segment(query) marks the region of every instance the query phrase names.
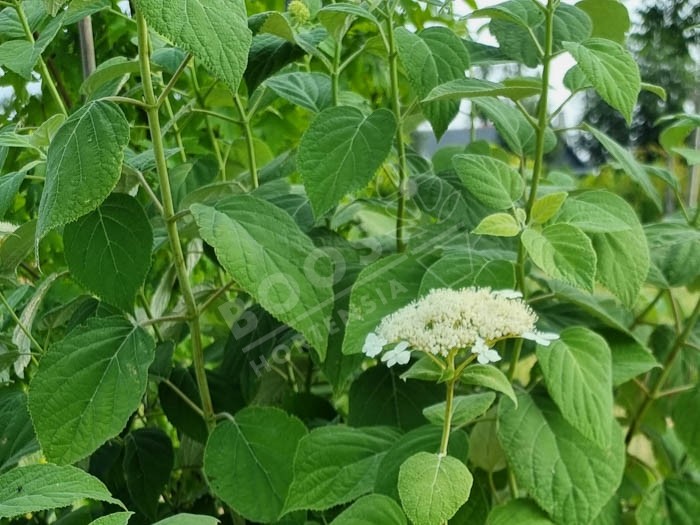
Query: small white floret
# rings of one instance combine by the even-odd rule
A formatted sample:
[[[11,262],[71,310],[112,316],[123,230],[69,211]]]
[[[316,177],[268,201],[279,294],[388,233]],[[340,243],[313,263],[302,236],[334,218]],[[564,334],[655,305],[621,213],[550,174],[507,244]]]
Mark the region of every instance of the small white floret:
[[[481,364],[487,364],[493,362],[501,361],[501,357],[496,350],[489,348],[485,341],[479,337],[472,348],[471,353],[477,355],[477,361]]]
[[[387,367],[391,367],[397,364],[403,365],[408,363],[411,356],[411,352],[407,349],[409,345],[406,341],[402,341],[393,349],[387,352],[382,356],[381,361],[386,363]]]
[[[370,332],[367,336],[365,340],[364,344],[362,348],[362,352],[369,357],[374,357],[381,353],[384,347],[387,343],[387,341],[373,332]]]
[[[547,332],[531,331],[521,333],[521,337],[528,340],[531,340],[542,346],[548,346],[551,342],[559,339],[559,335],[555,333]]]

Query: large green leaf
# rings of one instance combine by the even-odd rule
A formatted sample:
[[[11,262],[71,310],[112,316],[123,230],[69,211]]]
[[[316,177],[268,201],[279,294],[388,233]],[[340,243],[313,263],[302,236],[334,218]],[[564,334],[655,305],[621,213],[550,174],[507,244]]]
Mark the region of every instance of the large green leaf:
[[[439,85],[430,91],[424,100],[429,101],[448,99],[477,98],[480,97],[505,97],[513,100],[517,100],[537,95],[542,91],[539,87],[532,85],[507,85],[474,78],[467,78],[454,80]]]
[[[129,125],[120,108],[111,102],[97,101],[84,106],[65,121],[56,134],[48,150],[46,180],[41,198],[36,236],[37,244],[50,230],[75,220],[97,208],[111,192],[120,178],[125,146],[129,143],[130,131]]]
[[[516,523],[519,525],[555,525],[547,516],[532,500],[526,499],[513,499],[504,504],[492,508],[487,520],[486,525],[510,525]]]
[[[615,424],[610,446],[604,449],[583,436],[565,421],[550,401],[544,398],[533,399],[529,394],[520,394],[517,408],[510,402],[500,402],[498,418],[498,435],[519,486],[528,491],[538,504],[552,516],[555,522],[577,525],[589,524],[615,493],[621,481],[625,463],[625,451],[621,430]],[[614,425],[611,415],[608,425]]]
[[[66,261],[73,277],[91,291],[108,302],[125,310],[131,310],[137,293],[143,284],[150,267],[151,253],[153,242],[153,232],[145,212],[137,200],[127,194],[112,194],[94,211],[74,222],[67,225],[64,230],[64,244]]]
[[[102,482],[79,468],[68,466],[59,466],[48,464],[40,464],[15,468],[0,476],[0,518],[12,517],[48,509],[70,506],[75,502],[82,499],[93,499],[123,506],[119,501],[113,498],[108,490]]]
[[[645,235],[634,209],[622,198],[610,192],[602,191],[582,193],[568,199],[562,210],[562,217],[570,217],[568,210],[583,204],[583,208],[590,210],[598,219],[590,217],[588,223],[600,223],[602,216],[611,216],[628,226],[628,230],[601,232],[592,232],[593,228],[584,226],[596,252],[596,279],[605,286],[627,306],[632,306],[649,272],[650,256]]]
[[[536,352],[549,392],[565,419],[583,435],[594,441],[603,449],[609,445],[611,437],[611,429],[610,422],[613,408],[612,377],[612,361],[610,348],[602,337],[583,327],[570,327],[561,332],[560,339],[547,346],[538,345]]]
[[[15,172],[9,173],[0,177],[0,218],[2,218],[11,206],[18,191],[26,175],[26,171]]]
[[[664,278],[668,287],[676,287],[691,284],[700,276],[700,267],[697,263],[700,258],[700,231],[689,226],[684,222],[655,223],[645,227],[645,231],[652,263]]]
[[[30,385],[28,397],[29,410],[44,454],[51,461],[63,464],[72,463],[90,454],[107,440],[120,432],[139,405],[147,384],[148,368],[154,357],[154,342],[146,331],[119,317],[91,318],[90,320],[51,346],[40,362],[39,368]]]
[[[493,122],[500,136],[512,152],[519,156],[533,157],[536,150],[536,134],[534,128],[521,112],[514,107],[496,98],[485,97],[475,99],[473,103],[477,109]],[[544,152],[551,152],[557,145],[557,137],[549,126],[545,133]]]
[[[680,440],[684,445],[689,455],[696,463],[700,463],[700,419],[694,417],[690,417],[698,408],[700,401],[700,387],[696,386],[694,389],[679,396],[673,409],[674,428],[677,435]]]
[[[627,9],[622,3],[617,0],[582,0],[576,4],[576,7],[586,12],[592,21],[592,37],[597,37],[612,40],[624,46],[627,31],[630,29],[630,18]]]
[[[473,477],[463,462],[455,458],[427,452],[418,452],[403,463],[399,472],[398,487],[402,505],[409,519],[414,523],[424,525],[441,525],[451,518],[468,499],[473,481]]]
[[[399,436],[395,431],[387,428],[372,428],[358,429],[335,425],[314,429],[299,442],[294,461],[294,475],[285,506],[285,512],[304,509],[315,510],[324,510],[353,500],[373,490],[378,467],[386,452]]]
[[[596,273],[596,255],[591,240],[578,228],[569,224],[561,223],[548,226],[542,230],[526,229],[521,236],[522,242],[532,260],[545,272],[551,276],[588,291],[593,291],[594,280]]]
[[[374,487],[374,492],[387,495],[399,501],[398,482],[399,472],[402,464],[413,455],[419,452],[435,453],[439,451],[442,433],[442,426],[425,425],[414,429],[401,436],[386,454],[380,463]],[[466,433],[462,431],[453,431],[450,436],[448,454],[466,463],[468,452],[468,442]]]
[[[601,131],[585,123],[583,127],[595,137],[621,167],[630,178],[639,185],[647,196],[656,206],[660,211],[662,207],[661,199],[658,192],[654,186],[647,171],[636,160],[630,151],[624,148],[610,137]]]
[[[428,268],[421,282],[420,295],[424,295],[434,288],[444,287],[457,289],[463,287],[476,286],[480,287],[487,286],[497,289],[514,289],[516,285],[514,263],[507,260],[490,258],[480,252],[473,250],[453,251],[447,253]]]
[[[458,428],[471,422],[486,412],[496,399],[496,394],[492,392],[485,392],[468,395],[455,396],[453,402],[451,418],[453,428]],[[424,416],[432,423],[436,425],[443,425],[445,418],[446,403],[444,401],[426,408],[423,411]]]
[[[132,512],[119,512],[103,516],[92,521],[89,525],[127,525],[130,518],[133,514]]]
[[[397,123],[392,113],[385,109],[380,109],[365,117],[359,109],[342,106],[329,108],[318,114],[302,137],[297,156],[297,166],[303,179],[307,194],[317,217],[322,215],[338,203],[346,194],[364,187],[372,178],[377,170],[390,152]]]
[[[204,460],[204,469],[209,485],[217,496],[248,520],[263,523],[276,522],[282,510],[293,475],[292,469],[295,451],[299,442],[308,432],[300,420],[273,407],[247,407],[237,413],[232,421],[226,421],[217,426],[207,442]]]
[[[348,317],[343,344],[343,353],[347,355],[360,353],[367,334],[375,330],[383,318],[417,298],[421,279],[427,267],[434,259],[422,261],[408,254],[396,254],[381,259],[365,267],[359,275],[352,289]]]
[[[426,98],[433,88],[450,81],[462,78],[470,65],[467,51],[463,43],[450,29],[443,27],[432,27],[422,31],[416,35],[403,28],[396,29],[396,41],[398,54],[413,88],[420,99]],[[422,102],[421,106],[438,139],[443,135],[459,110],[459,100],[443,100],[441,101]]]
[[[483,204],[495,209],[509,209],[513,207],[515,202],[524,194],[524,184],[522,178],[516,171],[503,161],[485,155],[466,154],[453,156],[453,166],[465,187]]]
[[[502,393],[511,399],[513,403],[517,403],[517,399],[513,388],[510,381],[501,370],[491,365],[473,364],[466,368],[460,377],[460,381],[465,384],[483,387]]]
[[[335,518],[330,525],[365,525],[369,524],[396,525],[406,525],[406,518],[400,506],[392,499],[386,496],[378,494],[370,494],[359,499]]]
[[[671,477],[650,487],[645,494],[635,513],[636,520],[639,525],[694,525],[700,512],[700,484],[693,480]]]
[[[604,233],[626,231],[633,229],[621,216],[617,206],[620,202],[624,203],[623,199],[613,193],[603,190],[597,191],[589,191],[572,197],[565,202],[556,220],[562,222],[573,225],[587,233]]]
[[[332,266],[330,258],[320,249],[315,248],[310,239],[302,233],[290,215],[268,202],[249,195],[227,197],[212,207],[199,204],[192,205],[191,209],[203,239],[214,248],[219,261],[243,289],[257,300],[268,312],[302,333],[323,360],[326,351],[330,317],[333,305]]]
[[[632,55],[618,43],[602,38],[592,38],[581,43],[571,42],[564,42],[564,47],[574,58],[586,78],[602,98],[614,108],[619,110],[628,122],[631,123],[632,115],[641,87],[641,80],[638,66]]]
[[[37,223],[35,219],[23,224],[10,235],[0,242],[0,275],[5,274],[13,274],[17,268],[31,252],[35,237],[36,225]]]
[[[36,451],[38,447],[27,408],[27,401],[24,392],[5,388],[0,393],[0,419],[3,423],[0,429],[0,473],[16,465],[22,457]]]
[[[378,425],[391,425],[406,430],[425,424],[426,420],[422,413],[424,408],[435,403],[444,397],[444,388],[433,383],[400,377],[396,371],[385,366],[381,365],[365,371],[354,381],[350,389],[348,400],[350,413],[347,421],[349,425],[358,427]]]
[[[233,91],[237,91],[248,61],[248,53],[252,40],[252,34],[248,28],[246,8],[244,0],[135,0],[137,8],[155,30],[167,37],[177,46],[191,53],[206,66],[211,73],[222,81]]]
[[[141,428],[126,435],[123,462],[123,469],[127,488],[132,500],[140,511],[154,520],[157,515],[158,503],[161,493],[169,481],[174,462],[174,454],[171,440],[165,432],[158,428]]]
[[[320,73],[291,72],[273,76],[265,81],[265,85],[273,91],[279,96],[291,102],[314,112],[319,112],[330,106],[332,102],[331,83],[330,76]]]

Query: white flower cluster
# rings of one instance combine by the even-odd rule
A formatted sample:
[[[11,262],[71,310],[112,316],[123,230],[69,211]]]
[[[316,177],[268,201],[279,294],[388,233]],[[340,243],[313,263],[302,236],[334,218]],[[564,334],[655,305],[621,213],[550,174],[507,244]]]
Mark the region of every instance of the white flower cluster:
[[[490,347],[499,340],[520,337],[532,340],[545,346],[559,337],[555,334],[537,332],[535,325],[538,317],[523,300],[521,293],[511,290],[493,291],[489,288],[471,288],[455,290],[445,288],[433,289],[424,297],[409,304],[383,319],[375,333],[368,334],[362,351],[371,358],[379,355],[387,344],[398,343],[394,348],[383,354],[381,359],[389,366],[408,363],[411,349],[446,357],[451,350],[471,348],[471,352],[477,355],[478,361],[483,364],[500,360],[500,355]]]

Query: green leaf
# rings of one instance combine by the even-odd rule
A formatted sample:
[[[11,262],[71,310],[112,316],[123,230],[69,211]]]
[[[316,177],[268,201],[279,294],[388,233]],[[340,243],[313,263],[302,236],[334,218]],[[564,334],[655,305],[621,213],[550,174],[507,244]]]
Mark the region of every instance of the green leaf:
[[[652,486],[648,489],[636,510],[635,517],[639,525],[694,525],[700,512],[700,484],[690,479],[682,479],[671,477]]]
[[[420,281],[427,267],[433,260],[421,261],[409,254],[395,254],[378,260],[367,266],[362,270],[353,286],[350,298],[350,305],[343,343],[343,354],[361,354],[363,344],[368,333],[375,330],[383,318],[409,303],[418,296]]]
[[[542,510],[531,500],[527,499],[513,499],[504,504],[492,508],[487,520],[486,525],[509,525],[516,523],[519,525],[555,525]]]
[[[131,311],[137,294],[144,282],[150,266],[153,241],[153,232],[147,216],[139,202],[128,194],[114,194],[110,195],[96,210],[67,225],[64,230],[65,258],[72,276],[86,288],[104,300],[126,311]]]
[[[494,417],[485,419],[476,423],[472,428],[470,433],[469,452],[469,459],[470,463],[486,472],[491,473],[497,472],[506,468],[506,461],[505,454],[501,446],[497,437],[497,423]],[[489,413],[495,416],[495,411]]]
[[[401,502],[406,514],[413,523],[424,525],[441,525],[453,516],[457,511],[468,499],[473,481],[473,477],[465,465],[456,458],[423,452],[419,452],[404,462],[400,468],[398,485]]]
[[[349,507],[337,516],[331,523],[331,525],[365,525],[371,523],[386,525],[407,525],[406,518],[401,508],[394,500],[386,496],[378,494],[371,494],[360,498]]]
[[[601,131],[589,125],[584,124],[584,128],[593,135],[620,165],[627,175],[640,186],[649,199],[655,204],[658,210],[662,210],[662,206],[661,199],[648,174],[641,165],[635,159],[631,152],[621,146],[610,137]]]
[[[592,21],[592,37],[611,40],[623,45],[625,44],[626,34],[630,27],[630,18],[627,9],[622,3],[617,0],[582,0],[576,4],[576,7],[586,12]]]
[[[109,8],[111,4],[110,0],[72,0],[66,10],[63,22],[64,26],[71,25],[88,16]]]
[[[619,333],[612,335],[606,334],[606,339],[612,351],[613,386],[618,386],[654,368],[662,368],[650,350],[632,338]]]
[[[47,12],[52,16],[56,16],[56,15],[64,5],[71,0],[43,0],[43,3]]]
[[[103,516],[92,521],[89,525],[127,525],[130,518],[134,513],[132,512],[119,512]]]
[[[7,274],[13,274],[20,263],[31,253],[35,238],[36,224],[36,219],[23,224],[4,240],[0,244],[0,275]]]
[[[700,420],[695,417],[690,417],[690,414],[694,414],[700,402],[700,387],[697,387],[692,390],[684,393],[677,398],[673,410],[674,429],[676,434],[685,447],[689,455],[695,463],[700,463]]]
[[[621,481],[625,463],[625,449],[621,431],[616,424],[610,447],[603,449],[580,434],[564,420],[551,402],[543,398],[534,399],[526,394],[520,394],[517,408],[510,403],[500,402],[498,418],[498,435],[519,486],[528,491],[538,504],[551,515],[555,522],[570,525],[581,525],[590,523],[615,493]],[[613,425],[612,415],[608,424]]]
[[[12,205],[15,197],[26,175],[26,171],[20,171],[16,172],[10,173],[0,177],[0,217],[1,219]]]
[[[120,432],[139,405],[147,384],[148,368],[154,357],[154,342],[146,331],[119,317],[90,318],[84,325],[52,345],[42,358],[37,372],[31,382],[28,397],[29,408],[42,450],[49,461],[65,464],[72,463],[90,454],[107,440]]]
[[[539,198],[534,202],[531,213],[531,220],[536,224],[544,224],[557,214],[568,197],[568,192],[554,192]]]
[[[453,428],[458,428],[468,424],[485,413],[490,407],[496,399],[496,395],[492,392],[487,392],[461,396],[454,396],[451,419]],[[441,402],[424,409],[423,414],[430,422],[436,425],[443,425],[445,417],[446,402]]]
[[[264,523],[276,522],[282,510],[292,480],[294,455],[300,440],[307,435],[307,430],[299,419],[273,407],[247,407],[237,413],[232,421],[227,420],[217,426],[207,442],[204,459],[204,470],[209,485],[217,496],[248,520]]]
[[[605,340],[597,334],[583,327],[570,327],[561,332],[559,340],[553,342],[548,346],[537,345],[536,354],[544,376],[548,390],[564,418],[584,436],[596,442],[602,449],[609,445],[611,437],[610,421],[613,413],[612,368],[611,352]]]
[[[471,14],[469,18],[489,18],[493,20],[503,20],[520,26],[524,28],[535,27],[543,23],[545,18],[543,12],[530,2],[525,0],[509,0],[487,8],[478,9]]]
[[[419,295],[424,295],[434,288],[444,287],[457,289],[463,287],[476,286],[480,287],[487,286],[497,289],[514,289],[516,284],[514,263],[508,260],[489,258],[487,254],[472,250],[448,252],[427,269],[421,283]]]
[[[12,40],[4,42],[0,46],[0,66],[9,69],[26,80],[30,80],[32,72],[38,58],[33,44],[26,40]]]
[[[668,96],[666,90],[661,86],[644,82],[642,82],[640,86],[642,90],[643,90],[656,95],[660,99],[665,102]]]
[[[688,285],[694,282],[700,275],[700,267],[696,264],[700,257],[700,232],[683,222],[674,223],[669,222],[647,225],[644,230],[648,244],[652,263],[664,277],[668,287],[675,287]]]
[[[594,205],[596,209],[594,214],[600,217],[611,215],[628,225],[629,229],[624,231],[610,231],[606,233],[588,233],[597,256],[596,278],[627,306],[632,307],[649,272],[650,262],[649,248],[641,225],[635,211],[624,199],[609,192],[598,191],[583,193],[568,199],[564,209],[573,203],[585,202],[587,206]],[[592,221],[590,215],[588,222]]]
[[[108,490],[102,482],[79,468],[68,466],[59,466],[48,464],[40,464],[15,468],[0,476],[0,518],[7,518],[44,510],[69,506],[80,499],[90,499],[107,502],[124,507],[121,502],[113,498]]]
[[[556,222],[563,222],[577,227],[586,233],[604,233],[628,231],[633,228],[624,218],[625,214],[619,211],[619,203],[626,204],[622,198],[610,192],[603,190],[589,191],[572,197],[564,204]]]
[[[348,400],[350,413],[347,420],[348,425],[359,427],[378,425],[390,425],[407,430],[423,425],[426,421],[422,413],[423,408],[433,404],[444,397],[444,388],[433,383],[399,377],[395,371],[384,366],[380,365],[365,371],[354,381],[350,389]]]
[[[46,178],[41,198],[36,236],[36,245],[50,230],[73,221],[94,210],[108,197],[120,178],[125,146],[129,143],[130,131],[129,124],[119,107],[110,102],[97,101],[88,104],[69,117],[58,131],[48,150]]]
[[[221,80],[233,91],[237,91],[248,61],[248,53],[252,40],[252,34],[248,28],[245,0],[136,0],[136,7],[155,30],[168,38],[178,47],[190,52],[216,77]]]
[[[465,384],[480,386],[491,389],[504,394],[517,404],[517,399],[511,383],[505,375],[499,369],[492,365],[472,364],[465,369],[460,378],[460,381]]]
[[[332,105],[331,80],[327,75],[320,73],[293,72],[277,75],[269,78],[263,83],[279,96],[295,104],[314,112],[320,112]]]
[[[4,422],[0,430],[0,473],[1,473],[16,465],[22,457],[39,449],[34,433],[27,407],[26,395],[21,391],[4,388],[0,393],[0,421]]]
[[[140,72],[140,65],[138,60],[129,60],[124,57],[115,57],[99,65],[91,75],[85,79],[80,88],[80,93],[90,97],[95,93],[99,93],[101,88],[118,79],[120,84],[132,74],[136,74]]]
[[[387,495],[399,501],[398,482],[399,472],[402,464],[413,455],[419,452],[436,453],[440,448],[442,433],[442,426],[425,425],[414,429],[401,436],[385,455],[380,463],[373,492]],[[448,454],[466,463],[468,452],[468,441],[466,433],[462,431],[453,431],[450,435],[450,439],[448,447]]]
[[[431,90],[423,101],[447,100],[454,99],[485,97],[505,97],[514,100],[518,100],[537,95],[541,92],[540,88],[533,86],[511,86],[479,79],[471,78],[455,80],[441,84]]]
[[[332,272],[331,260],[323,250],[315,248],[310,239],[300,231],[293,219],[285,212],[269,202],[248,195],[230,196],[218,202],[214,207],[197,204],[192,205],[191,209],[203,239],[214,248],[219,261],[243,289],[253,297],[272,315],[299,331],[316,350],[321,359],[325,357],[329,327],[329,320],[333,305]]]
[[[159,499],[170,478],[170,474],[174,464],[174,454],[171,440],[165,432],[158,428],[141,428],[133,431],[126,436],[123,463],[124,476],[129,494],[136,507],[144,514],[152,519],[156,519]]]
[[[301,439],[294,460],[294,476],[284,508],[285,513],[297,510],[324,510],[353,500],[372,491],[379,465],[386,452],[398,438],[398,434],[393,430],[381,427],[360,429],[335,425],[317,428]]]
[[[641,87],[641,80],[638,66],[635,60],[629,52],[619,44],[610,40],[599,38],[592,38],[581,43],[571,42],[564,42],[563,46],[574,58],[584,75],[604,101],[614,108],[619,110],[628,122],[631,123],[632,115]]]
[[[468,53],[463,43],[450,29],[443,27],[432,27],[424,30],[416,35],[399,26],[396,32],[396,42],[398,54],[413,88],[420,99],[425,99],[433,89],[441,84],[464,77],[464,72],[470,65]],[[459,100],[429,101],[424,101],[420,104],[438,139],[443,135],[459,110]]]
[[[220,521],[212,516],[190,514],[186,513],[182,513],[163,519],[152,525],[217,525]]]
[[[700,164],[700,150],[689,148],[682,148],[678,147],[676,148],[672,148],[673,152],[681,155],[689,166],[694,166]]]
[[[522,242],[532,260],[546,273],[551,276],[588,291],[592,293],[596,269],[596,255],[591,240],[578,228],[569,224],[560,223],[547,226],[541,231],[526,228],[521,237]]]
[[[513,216],[507,213],[495,213],[484,218],[471,233],[481,235],[487,235],[505,237],[515,237],[520,233],[521,227]]]
[[[47,293],[52,285],[59,276],[59,274],[50,274],[37,287],[22,312],[19,319],[22,326],[31,331],[36,317]],[[18,323],[13,330],[12,339],[12,343],[16,346],[20,356],[13,364],[15,373],[19,378],[24,378],[24,370],[31,361],[31,347],[32,343],[30,338]]]
[[[318,114],[302,137],[297,156],[297,166],[303,179],[305,188],[316,217],[319,217],[336,205],[346,194],[364,187],[373,177],[390,152],[396,128],[396,122],[392,113],[385,109],[380,109],[365,117],[361,111],[354,107],[331,107]]]
[[[483,155],[469,154],[453,156],[453,165],[463,184],[474,196],[478,200],[485,205],[495,209],[507,209],[512,208],[515,202],[524,194],[524,184],[520,175],[506,163],[497,159]]]
[[[479,111],[492,121],[498,132],[512,152],[519,156],[534,157],[536,150],[536,134],[534,128],[521,112],[500,100],[494,98],[485,97],[475,99],[473,103]],[[545,133],[544,152],[548,153],[556,147],[557,137],[549,126]],[[531,4],[533,0],[526,0]]]

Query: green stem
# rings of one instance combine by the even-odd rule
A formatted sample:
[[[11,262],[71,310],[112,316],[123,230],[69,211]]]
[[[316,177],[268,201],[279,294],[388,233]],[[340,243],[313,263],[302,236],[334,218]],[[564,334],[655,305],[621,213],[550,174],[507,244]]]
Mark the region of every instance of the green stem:
[[[459,374],[454,373],[452,378],[446,383],[446,400],[445,413],[440,447],[439,452],[440,456],[447,456],[447,451],[451,429],[454,394],[455,383],[459,380]],[[454,355],[451,353],[448,357],[448,368],[454,372]]]
[[[652,389],[646,394],[640,407],[631,420],[625,441],[628,445],[637,431],[640,424],[654,400],[658,398],[659,394],[663,388],[671,372],[672,367],[684,346],[686,340],[692,332],[700,316],[700,300],[699,298],[683,330],[677,338],[670,352],[665,361],[663,370]]]
[[[512,357],[511,357],[508,374],[508,378],[510,381],[512,383],[520,356],[523,344],[523,339],[520,338],[515,340]]]
[[[396,46],[394,29],[393,24],[393,11],[390,11],[387,20],[387,37],[392,105],[393,112],[397,123],[396,142],[399,163],[398,168],[399,181],[398,188],[398,204],[396,226],[396,242],[397,252],[405,251],[406,245],[404,238],[404,219],[406,205],[407,193],[407,185],[408,171],[406,149],[402,134],[402,119],[399,84],[398,65],[398,54]]]
[[[64,102],[59,93],[55,83],[51,75],[43,58],[40,56],[38,59],[39,70],[43,81],[62,114],[67,115],[68,113]],[[33,45],[36,43],[28,21],[21,5],[21,1],[15,0],[14,7],[17,13],[19,21],[24,31],[27,40]]]
[[[27,336],[30,341],[41,354],[43,354],[44,350],[42,346],[38,343],[31,333],[31,331],[22,323],[20,319],[16,314],[11,306],[2,292],[0,292],[0,301],[5,307],[9,313],[13,320],[23,333]]]
[[[333,106],[337,106],[339,102],[339,79],[341,71],[340,60],[341,62],[342,40],[340,42],[336,42],[333,57],[332,68],[330,72],[332,89],[332,102]]]
[[[217,162],[222,178],[222,180],[226,181],[226,171],[218,141],[214,133],[209,116],[205,116],[205,124],[207,131]],[[191,77],[193,88],[198,104],[204,108],[206,97],[202,95],[198,81],[195,67],[193,65],[193,69]]]
[[[652,300],[644,309],[644,310],[637,315],[632,323],[629,327],[629,330],[631,330],[641,323],[646,315],[652,310],[663,295],[665,291],[664,289],[661,289],[655,296]]]
[[[233,99],[240,116],[243,126],[249,164],[249,170],[251,177],[251,184],[254,189],[259,186],[257,165],[256,161],[255,152],[254,136],[250,124],[250,117],[251,115],[246,112],[239,94],[235,92]]]
[[[147,112],[149,126],[160,185],[165,222],[176,271],[188,315],[192,346],[192,358],[204,416],[210,430],[214,423],[214,412],[206,376],[198,308],[190,283],[176,222],[168,220],[175,212],[159,118],[159,113],[151,76],[149,49],[148,27],[142,14],[137,11],[138,44],[139,60],[145,101],[148,106]]]
[[[526,211],[529,218],[534,203],[536,199],[539,182],[543,172],[545,141],[546,133],[548,125],[548,102],[551,62],[553,49],[554,0],[548,0],[546,9],[545,26],[545,46],[542,58],[543,62],[542,85],[543,89],[539,101],[536,131],[536,153],[534,163],[530,193],[526,207]]]

